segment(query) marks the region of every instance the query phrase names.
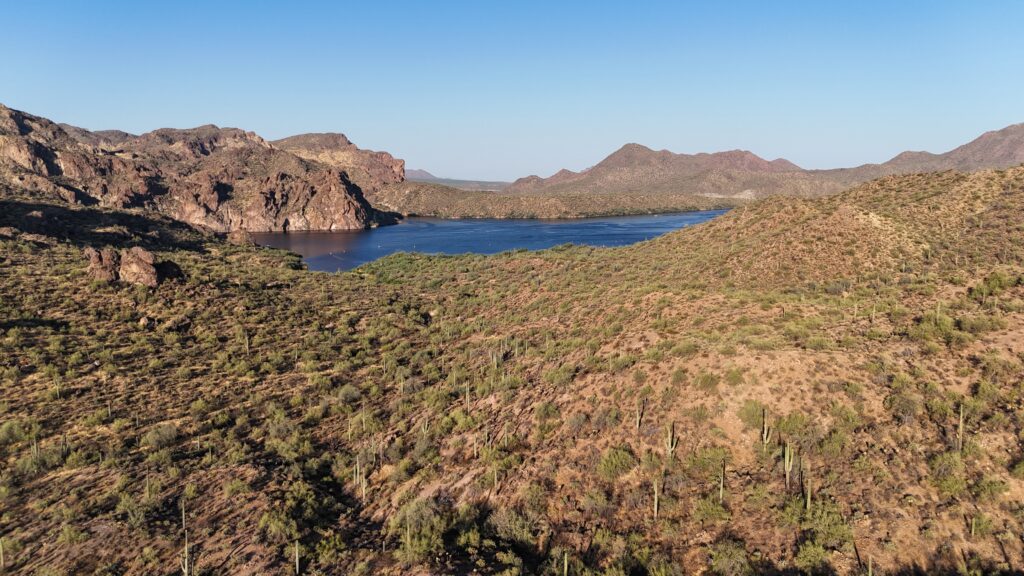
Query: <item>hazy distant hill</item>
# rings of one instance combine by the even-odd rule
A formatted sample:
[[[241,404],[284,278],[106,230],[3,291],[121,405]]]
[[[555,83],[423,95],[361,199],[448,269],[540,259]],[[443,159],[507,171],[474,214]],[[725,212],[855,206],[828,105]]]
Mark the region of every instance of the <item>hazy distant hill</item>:
[[[438,177],[427,171],[418,170],[406,170],[406,180],[414,182],[423,182],[437,184],[451,187],[459,190],[476,191],[500,191],[506,189],[510,184],[509,182],[499,181],[484,181],[443,178]]]

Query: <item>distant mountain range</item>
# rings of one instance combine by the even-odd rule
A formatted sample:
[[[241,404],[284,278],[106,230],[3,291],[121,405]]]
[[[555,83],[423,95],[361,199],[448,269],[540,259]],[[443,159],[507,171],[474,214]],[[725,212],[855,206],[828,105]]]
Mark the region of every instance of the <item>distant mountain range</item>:
[[[738,150],[706,154],[675,154],[665,150],[655,151],[638,144],[627,144],[591,168],[580,172],[562,170],[547,179],[533,176],[518,179],[507,189],[508,193],[548,194],[597,194],[604,195],[678,193],[684,192],[710,197],[749,199],[778,194],[804,196],[830,194],[856,183],[891,174],[950,170],[969,171],[987,168],[1005,168],[1024,163],[1024,124],[1016,124],[1000,130],[986,133],[969,143],[943,154],[923,152],[905,152],[882,164],[868,164],[857,167],[828,170],[805,170],[785,159],[766,160],[748,151]]]
[[[785,159],[766,160],[746,150],[681,155],[628,143],[594,166],[579,173],[564,169],[547,178],[529,176],[510,183],[439,178],[424,170],[405,170],[405,162],[386,153],[360,149],[341,133],[303,134],[271,142],[244,130],[208,125],[190,129],[159,129],[139,136],[118,130],[90,131],[0,106],[0,183],[76,202],[151,209],[189,223],[217,231],[244,230],[329,230],[363,228],[393,221],[395,213],[448,217],[561,218],[664,212],[729,207],[772,195],[808,197],[832,195],[860,182],[892,174],[1012,167],[1024,162],[1024,123],[987,133],[947,153],[905,152],[884,163],[829,170],[806,170]]]
[[[502,181],[486,181],[443,178],[435,176],[431,173],[425,170],[416,169],[406,170],[406,180],[414,182],[423,182],[437,184],[451,187],[457,189],[469,191],[500,191],[509,187],[511,183]]]

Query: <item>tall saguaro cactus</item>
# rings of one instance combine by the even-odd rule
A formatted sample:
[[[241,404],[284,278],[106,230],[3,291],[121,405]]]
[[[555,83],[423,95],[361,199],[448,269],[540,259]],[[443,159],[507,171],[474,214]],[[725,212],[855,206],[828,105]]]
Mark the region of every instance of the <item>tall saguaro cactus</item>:
[[[762,452],[767,454],[767,449],[771,439],[773,431],[768,425],[766,409],[762,408],[762,425],[761,436]]]
[[[678,445],[678,438],[675,433],[675,424],[673,421],[667,428],[665,441],[666,455],[666,459],[669,460],[673,457],[675,450]]]
[[[787,491],[791,485],[791,478],[793,466],[795,459],[795,457],[791,442],[787,441],[784,448],[784,460],[785,482]]]

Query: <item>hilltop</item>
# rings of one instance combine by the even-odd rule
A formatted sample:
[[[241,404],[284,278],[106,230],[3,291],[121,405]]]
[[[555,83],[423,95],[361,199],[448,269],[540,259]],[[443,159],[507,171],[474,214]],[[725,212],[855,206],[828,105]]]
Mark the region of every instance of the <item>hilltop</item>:
[[[184,543],[182,517],[199,572],[290,573],[297,553],[302,573],[349,574],[570,574],[840,573],[1009,573],[1021,565],[1024,344],[1024,168],[884,177],[827,198],[771,198],[751,203],[704,224],[625,248],[562,247],[546,251],[448,257],[398,254],[344,274],[308,273],[294,254],[226,242],[166,218],[97,206],[68,205],[14,189],[0,190],[1,324],[0,482],[6,562],[15,571],[128,574],[176,571]],[[153,289],[96,280],[83,249],[138,246],[181,270]]]
[[[359,185],[364,193],[371,193],[383,185],[401,182],[405,179],[404,160],[395,159],[391,154],[360,149],[343,134],[331,133],[318,133],[297,135],[271,142],[277,148],[291,152],[305,159],[319,162],[345,171],[354,182]]]

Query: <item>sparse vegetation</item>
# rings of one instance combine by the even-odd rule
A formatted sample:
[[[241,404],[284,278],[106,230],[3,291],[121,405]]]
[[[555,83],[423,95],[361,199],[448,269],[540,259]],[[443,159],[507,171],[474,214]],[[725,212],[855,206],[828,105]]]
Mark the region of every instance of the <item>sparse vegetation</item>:
[[[9,190],[0,201],[0,509],[0,534],[7,571],[140,574],[180,572],[182,499],[187,502],[189,543],[196,574],[239,571],[292,572],[297,551],[302,573],[516,573],[674,574],[686,568],[733,574],[788,571],[860,573],[855,557],[872,558],[878,574],[918,566],[935,573],[959,568],[943,543],[969,542],[969,562],[983,572],[1024,560],[1003,535],[1020,533],[1022,519],[1014,501],[1024,474],[1020,445],[1024,266],[1024,169],[889,177],[823,200],[773,200],[737,210],[704,225],[620,250],[573,247],[481,257],[398,254],[342,275],[309,273],[293,254],[227,243],[167,220],[139,213],[53,204]],[[151,290],[90,280],[82,247],[141,245],[181,267],[182,276]],[[888,534],[915,534],[912,547]]]

